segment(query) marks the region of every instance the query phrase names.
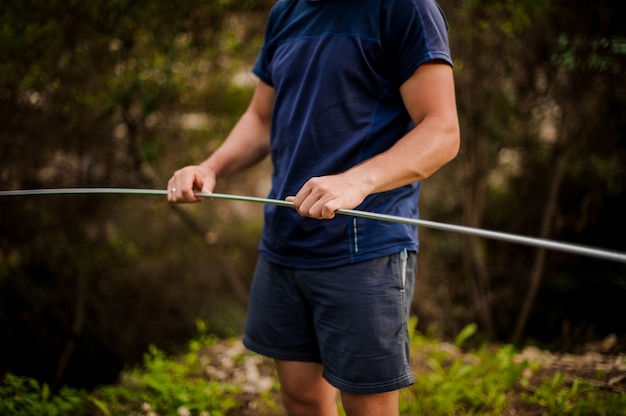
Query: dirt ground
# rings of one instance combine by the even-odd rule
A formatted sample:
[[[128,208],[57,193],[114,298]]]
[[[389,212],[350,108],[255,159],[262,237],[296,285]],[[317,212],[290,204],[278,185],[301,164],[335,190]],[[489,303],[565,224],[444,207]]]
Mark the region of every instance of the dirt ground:
[[[565,383],[572,383],[576,380],[591,384],[599,389],[619,394],[626,394],[626,353],[616,354],[609,354],[605,352],[612,340],[608,339],[589,348],[583,354],[557,354],[534,347],[527,347],[516,356],[516,360],[527,360],[534,363],[541,363],[541,368],[533,373],[523,375],[529,383],[524,387],[519,386],[512,392],[510,406],[501,416],[541,416],[545,410],[524,401],[520,396],[536,388],[543,382],[552,379],[557,373],[564,374]],[[217,381],[232,384],[241,388],[242,392],[238,398],[242,404],[238,409],[230,413],[229,416],[271,416],[285,414],[279,405],[280,401],[277,392],[277,384],[272,364],[270,360],[247,351],[238,339],[218,343],[209,349],[201,353],[207,376]],[[453,345],[444,343],[445,349],[455,349]],[[457,349],[455,353],[461,358],[464,353]]]

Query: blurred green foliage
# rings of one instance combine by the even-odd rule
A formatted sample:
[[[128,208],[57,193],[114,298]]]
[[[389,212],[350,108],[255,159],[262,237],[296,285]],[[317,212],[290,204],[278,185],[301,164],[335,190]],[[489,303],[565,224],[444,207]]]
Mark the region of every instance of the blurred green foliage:
[[[456,336],[455,345],[416,332],[411,335],[412,366],[416,383],[400,392],[400,414],[405,415],[419,415],[438,416],[460,415],[491,416],[526,413],[570,416],[625,415],[626,395],[572,374],[554,371],[540,375],[544,364],[541,357],[522,359],[517,349],[511,344],[468,346],[468,338],[473,335],[476,328],[469,326]],[[177,355],[167,355],[153,346],[146,352],[142,366],[134,366],[123,371],[117,383],[99,387],[89,392],[80,389],[63,387],[54,391],[46,384],[33,379],[9,374],[0,379],[0,412],[17,416],[37,414],[56,415],[113,415],[134,414],[147,416],[156,414],[177,415],[222,415],[253,414],[269,416],[283,414],[276,380],[269,391],[253,394],[243,392],[241,386],[218,383],[207,375],[206,366],[219,366],[220,356],[212,350],[218,339],[208,336],[199,336],[188,343],[187,347]],[[221,341],[221,347],[229,346],[242,341],[238,338]]]

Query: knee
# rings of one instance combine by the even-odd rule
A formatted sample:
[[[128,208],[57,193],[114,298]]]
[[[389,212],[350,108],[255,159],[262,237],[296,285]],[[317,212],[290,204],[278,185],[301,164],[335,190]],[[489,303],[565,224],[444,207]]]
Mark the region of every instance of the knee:
[[[322,415],[331,415],[336,414],[336,399],[328,395],[319,395],[309,390],[297,390],[286,388],[281,388],[281,398],[284,406],[289,416]]]
[[[284,406],[288,411],[289,415],[296,414],[306,414],[303,410],[314,407],[315,403],[314,398],[309,397],[305,394],[301,392],[294,391],[284,387],[281,387],[281,398]]]
[[[322,376],[323,368],[319,363],[281,361],[276,360],[276,366],[281,386],[281,397],[285,408],[290,416],[300,415],[333,416],[337,416],[337,408],[336,404],[337,392]]]
[[[389,392],[374,394],[355,394],[342,391],[341,396],[344,409],[347,415],[366,416],[377,416],[382,415],[391,416],[395,416],[399,415],[399,390]]]

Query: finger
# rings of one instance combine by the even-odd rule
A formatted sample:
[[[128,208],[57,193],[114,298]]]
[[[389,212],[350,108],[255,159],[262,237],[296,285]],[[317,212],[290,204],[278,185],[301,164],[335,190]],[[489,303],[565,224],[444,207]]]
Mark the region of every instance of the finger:
[[[187,202],[193,203],[194,202],[199,202],[201,199],[197,197],[194,188],[188,186],[181,191],[181,196],[184,201]]]
[[[195,175],[187,173],[183,170],[178,170],[168,182],[168,201],[173,202],[181,202],[185,203],[190,202],[198,202],[200,199],[195,196],[194,187]]]
[[[302,207],[299,209],[294,206],[300,215],[305,216],[321,219],[331,219],[335,217],[336,212],[339,208],[338,204],[335,201],[337,200],[333,200],[325,204],[321,204],[322,207],[319,215],[316,213],[315,204],[307,211]],[[296,197],[294,196],[287,196],[284,201],[295,203]],[[318,201],[319,204],[322,201]]]
[[[336,212],[339,208],[341,204],[338,204],[336,199],[334,199],[323,205],[321,216],[324,219],[331,219],[335,217]]]
[[[302,216],[309,216],[309,211],[314,203],[317,201],[317,197],[315,199],[311,193],[311,189],[306,185],[302,188],[301,188],[293,199],[294,207],[298,213]]]
[[[202,179],[195,171],[190,177],[189,184],[184,188],[183,193],[184,198],[188,202],[199,202],[202,200],[196,194],[196,192],[201,191],[204,184]]]
[[[173,177],[168,181],[167,190],[167,198],[169,202],[176,202],[176,195],[175,197],[176,188],[174,184],[175,182]]]
[[[200,189],[200,192],[205,193],[212,193],[214,189],[215,185],[215,179],[211,178],[207,178],[207,179],[198,183],[198,189]]]

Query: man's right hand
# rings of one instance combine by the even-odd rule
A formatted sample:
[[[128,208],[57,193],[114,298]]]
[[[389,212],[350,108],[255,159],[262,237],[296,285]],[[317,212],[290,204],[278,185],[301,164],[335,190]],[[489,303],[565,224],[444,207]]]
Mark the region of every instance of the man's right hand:
[[[175,203],[198,203],[202,199],[196,196],[196,192],[210,193],[213,191],[216,181],[215,173],[209,168],[199,165],[191,165],[178,170],[175,172],[168,182],[167,192],[168,201]]]

